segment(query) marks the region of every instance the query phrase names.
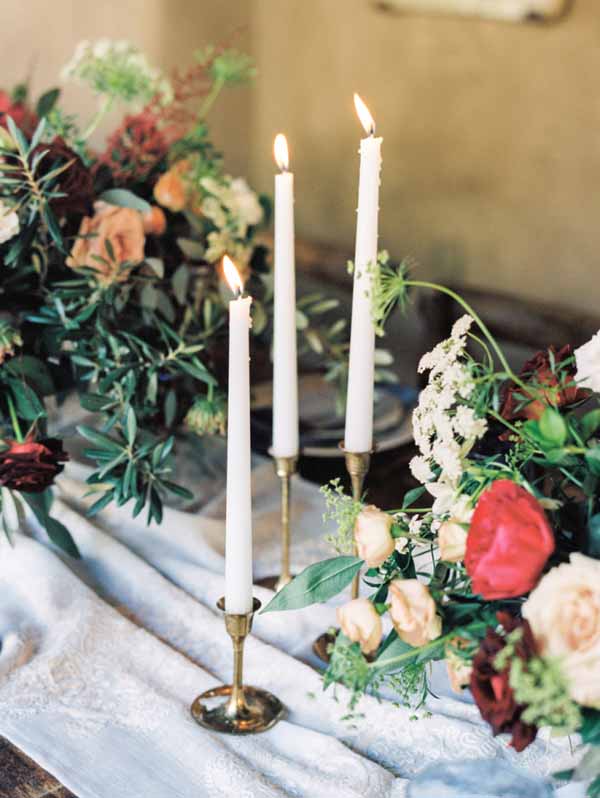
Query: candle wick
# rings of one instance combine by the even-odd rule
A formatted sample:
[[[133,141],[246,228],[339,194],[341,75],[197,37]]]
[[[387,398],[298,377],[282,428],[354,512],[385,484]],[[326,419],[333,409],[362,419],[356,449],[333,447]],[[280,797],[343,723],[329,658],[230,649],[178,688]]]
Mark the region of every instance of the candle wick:
[[[374,123],[373,123],[370,128],[370,136],[372,139],[375,135],[376,130],[375,125]]]

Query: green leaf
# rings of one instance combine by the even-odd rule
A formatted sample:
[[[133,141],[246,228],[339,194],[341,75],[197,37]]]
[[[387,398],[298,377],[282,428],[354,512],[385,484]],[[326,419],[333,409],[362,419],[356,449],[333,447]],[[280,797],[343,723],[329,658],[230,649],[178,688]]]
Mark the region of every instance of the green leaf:
[[[37,395],[27,383],[14,380],[10,380],[10,388],[15,402],[18,415],[27,421],[34,421],[39,418],[45,416],[45,410]]]
[[[600,745],[600,711],[592,709],[585,709],[583,713],[583,722],[580,731],[583,742],[587,744]]]
[[[189,282],[190,274],[188,267],[184,264],[178,267],[173,276],[171,282],[174,294],[177,301],[180,305],[184,305],[186,300]]]
[[[261,612],[281,611],[299,609],[317,603],[323,603],[339,593],[348,585],[359,571],[363,563],[360,558],[344,555],[313,564],[304,570],[279,592]]]
[[[581,419],[582,436],[585,442],[594,434],[600,425],[600,408],[597,408],[585,414]]]
[[[81,555],[75,542],[68,530],[60,521],[47,516],[45,524],[46,531],[51,541],[70,556],[77,559],[81,559]]]
[[[590,556],[600,560],[600,514],[596,514],[589,519],[588,526],[588,538],[587,540],[586,553]]]
[[[36,107],[36,113],[39,118],[47,116],[53,109],[60,95],[60,89],[54,88],[43,93],[38,100]]]
[[[423,485],[415,488],[408,491],[405,495],[402,504],[402,509],[405,509],[413,505],[415,501],[421,497],[425,493],[426,489]]]
[[[403,655],[412,650],[414,650],[416,656],[419,651],[403,641],[397,634],[395,630],[392,630],[380,650],[373,664],[374,669],[378,667],[378,661],[388,660],[398,656]],[[404,661],[401,667],[406,667]]]
[[[91,443],[102,449],[117,453],[121,452],[123,448],[119,443],[107,436],[97,431],[90,427],[83,425],[76,427],[79,434]]]
[[[130,406],[127,412],[126,429],[127,427],[127,439],[130,446],[133,446],[137,433],[137,422],[135,412],[131,406]]]
[[[118,189],[110,189],[105,191],[100,194],[98,199],[110,204],[122,207],[134,209],[144,214],[151,212],[151,205],[146,201],[142,199],[129,190],[116,188]]]
[[[115,401],[110,397],[92,393],[84,393],[79,395],[79,400],[82,407],[91,412],[97,412],[101,411],[106,407]]]
[[[561,414],[555,408],[547,408],[543,413],[539,421],[539,430],[544,439],[552,444],[552,448],[558,448],[564,446],[567,440],[568,434],[568,428]]]
[[[167,427],[171,427],[175,419],[177,411],[177,399],[176,392],[172,389],[166,394],[164,406],[165,423]]]
[[[595,447],[591,449],[587,449],[585,455],[585,459],[592,473],[596,475],[600,475],[600,447]]]

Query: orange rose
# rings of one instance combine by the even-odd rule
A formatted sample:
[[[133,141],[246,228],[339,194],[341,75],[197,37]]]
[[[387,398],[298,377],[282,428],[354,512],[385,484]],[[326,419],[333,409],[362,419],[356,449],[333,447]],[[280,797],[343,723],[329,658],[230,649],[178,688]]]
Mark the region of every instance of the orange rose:
[[[95,205],[95,216],[82,219],[78,237],[66,262],[67,266],[74,269],[85,267],[92,269],[98,273],[98,281],[105,284],[126,281],[131,268],[122,269],[122,265],[126,263],[131,266],[141,262],[144,258],[144,227],[141,214],[133,209],[114,206],[98,201]],[[110,241],[112,256],[105,244]]]
[[[166,218],[163,210],[157,206],[152,206],[149,212],[145,213],[142,218],[143,220],[144,234],[160,236],[164,234],[167,225]]]
[[[185,158],[174,164],[168,171],[159,178],[154,188],[154,196],[157,202],[164,207],[174,212],[182,211],[186,207],[188,196],[188,192],[185,180],[185,175],[189,169],[189,163]]]
[[[423,646],[441,635],[441,619],[436,613],[436,606],[427,586],[414,579],[396,579],[390,583],[388,596],[389,610],[393,624],[399,637],[405,642],[414,647]]]
[[[382,624],[381,619],[374,606],[367,598],[357,598],[337,609],[337,618],[344,634],[353,642],[358,642],[363,653],[369,655],[378,649],[382,636]]]

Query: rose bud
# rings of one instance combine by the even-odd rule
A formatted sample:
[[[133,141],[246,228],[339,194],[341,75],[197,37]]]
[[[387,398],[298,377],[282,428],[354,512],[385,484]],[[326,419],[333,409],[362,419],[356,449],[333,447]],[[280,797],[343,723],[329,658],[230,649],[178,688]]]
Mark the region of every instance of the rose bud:
[[[69,460],[68,455],[63,449],[61,440],[50,438],[38,441],[28,440],[21,443],[12,441],[7,449],[0,453],[0,485],[7,488],[25,493],[41,493],[52,484],[55,478],[65,467],[61,464]]]
[[[473,592],[488,600],[517,597],[527,593],[535,587],[546,564],[555,547],[553,531],[539,502],[526,490],[509,479],[495,481],[481,496],[475,509],[468,534],[465,561],[466,570],[471,578]]]
[[[380,617],[372,603],[366,598],[357,598],[337,609],[337,619],[344,634],[353,642],[359,642],[362,652],[366,655],[373,653],[379,646],[382,636],[382,623]]]
[[[395,541],[391,533],[393,518],[373,505],[369,505],[362,510],[355,521],[354,535],[358,556],[365,561],[369,569],[378,567],[393,553],[395,546]]]
[[[549,571],[542,579],[523,606],[523,615],[530,625],[541,655],[560,662],[560,667],[567,681],[571,698],[582,705],[600,710],[600,561],[578,553],[571,553],[570,563],[563,563]]]
[[[441,560],[448,562],[458,562],[463,560],[466,552],[467,531],[462,524],[449,520],[442,523],[438,531],[438,543],[440,556]]]
[[[150,211],[146,212],[142,217],[144,233],[147,235],[153,235],[160,236],[164,234],[167,225],[165,213],[159,206],[151,206]]]
[[[396,579],[390,583],[388,597],[390,615],[395,629],[399,637],[408,644],[415,647],[421,646],[437,638],[441,633],[441,619],[436,613],[436,606],[427,586],[415,579],[400,580]]]

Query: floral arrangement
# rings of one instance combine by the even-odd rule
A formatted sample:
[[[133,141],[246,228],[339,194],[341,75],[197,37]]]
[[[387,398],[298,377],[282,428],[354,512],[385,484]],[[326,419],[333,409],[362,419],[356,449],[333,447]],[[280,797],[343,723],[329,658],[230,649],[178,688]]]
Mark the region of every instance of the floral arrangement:
[[[492,334],[474,311],[451,290],[408,278],[404,265],[395,270],[385,261],[377,266],[373,305],[375,319],[381,322],[396,304],[405,302],[409,287],[433,288],[451,295],[467,312],[455,323],[450,336],[422,358],[418,369],[430,376],[412,416],[417,453],[410,465],[419,486],[407,493],[396,510],[386,512],[346,496],[338,482],[324,487],[328,516],[337,519],[339,531],[333,541],[339,556],[310,566],[272,600],[266,611],[294,609],[327,600],[345,589],[361,570],[368,594],[343,604],[337,612],[339,626],[324,679],[326,686],[340,682],[350,688],[353,707],[364,692],[378,693],[384,684],[396,691],[400,701],[417,708],[428,695],[429,663],[444,659],[454,690],[469,687],[482,716],[496,734],[509,734],[513,748],[522,752],[544,726],[556,734],[577,734],[583,747],[579,767],[559,776],[590,782],[588,796],[600,796],[600,510],[597,493],[600,476],[600,333],[579,349],[551,346],[535,355],[515,374]]]
[[[190,499],[189,493],[170,479],[176,429],[198,436],[224,433],[228,288],[222,282],[220,259],[227,252],[235,261],[252,291],[255,359],[267,374],[271,332],[272,278],[267,248],[259,244],[256,235],[269,219],[269,199],[257,196],[244,179],[229,176],[209,135],[206,116],[224,89],[249,83],[256,71],[249,57],[235,50],[210,47],[196,53],[192,66],[168,76],[151,67],[143,53],[126,41],[81,42],[62,77],[85,84],[98,97],[98,111],[86,123],[62,110],[60,89],[50,89],[33,105],[26,85],[0,95],[0,442],[1,511],[4,529],[11,534],[21,499],[30,500],[32,485],[49,487],[67,457],[58,442],[47,440],[45,397],[77,391],[83,408],[98,414],[99,424],[78,429],[91,445],[87,454],[95,464],[89,489],[98,493],[92,514],[111,502],[132,503],[134,516],[146,509],[149,521],[161,521],[163,500],[169,493]],[[332,377],[344,378],[345,331],[343,321],[328,318],[336,302],[312,294],[299,301],[298,324],[303,333],[301,353],[315,352]],[[99,150],[89,141],[108,111],[121,107],[126,115]],[[43,513],[47,530],[75,551],[66,531],[59,533]]]

